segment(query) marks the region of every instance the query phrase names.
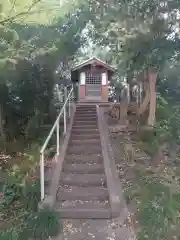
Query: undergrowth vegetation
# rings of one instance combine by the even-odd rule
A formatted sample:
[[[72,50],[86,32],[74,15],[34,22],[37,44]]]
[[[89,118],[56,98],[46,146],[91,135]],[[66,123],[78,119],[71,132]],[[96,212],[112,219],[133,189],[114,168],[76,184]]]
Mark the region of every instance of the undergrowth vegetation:
[[[167,161],[159,161],[159,165],[154,165],[151,155],[147,155],[142,148],[142,142],[136,140],[136,142],[132,141],[135,152],[135,156],[133,164],[126,161],[127,160],[122,161],[124,145],[126,144],[123,136],[112,137],[112,142],[114,146],[114,150],[116,154],[116,162],[121,182],[123,186],[124,197],[132,214],[132,223],[136,230],[138,239],[141,240],[146,239],[151,240],[155,239],[159,240],[170,239],[178,239],[179,235],[180,219],[180,189],[179,185],[180,181],[180,173],[179,169],[180,163],[180,158],[176,155],[176,162],[169,158]]]
[[[50,236],[56,236],[60,231],[60,226],[59,217],[56,213],[49,209],[44,209],[38,212],[38,204],[40,200],[40,185],[39,180],[35,179],[28,178],[22,182],[22,180],[18,179],[14,176],[6,176],[6,179],[2,189],[0,201],[0,219],[3,219],[3,222],[0,222],[0,228],[4,230],[0,233],[0,239],[4,240],[9,239],[16,239],[20,240],[27,239],[39,239],[46,240]]]
[[[180,234],[179,230],[180,226],[180,167],[179,144],[179,138],[180,134],[179,129],[179,122],[180,114],[178,104],[176,107],[171,105],[161,98],[158,98],[157,105],[157,115],[156,124],[153,128],[147,129],[141,127],[139,131],[133,134],[129,144],[132,144],[132,151],[134,151],[134,158],[132,162],[128,162],[124,154],[126,142],[126,134],[112,137],[112,141],[116,155],[116,162],[120,179],[123,185],[123,189],[125,198],[130,210],[133,214],[134,226],[137,231],[137,238],[140,240],[151,240],[155,239],[159,240],[172,239],[180,239]]]
[[[29,0],[26,4],[22,1],[9,1],[5,3],[0,3],[0,240],[48,239],[48,237],[56,235],[60,229],[59,217],[54,212],[49,209],[38,211],[38,203],[40,200],[39,171],[39,151],[55,120],[57,115],[57,110],[55,106],[56,97],[54,91],[54,87],[55,83],[64,84],[69,84],[70,67],[75,54],[83,42],[81,31],[85,27],[87,20],[81,17],[78,9],[73,7],[77,4],[77,0],[70,3],[63,3],[62,9],[57,0],[50,3],[41,4],[42,0]],[[51,159],[54,157],[54,150],[45,154]],[[42,20],[31,18],[38,15],[45,16]],[[54,143],[54,137],[53,135],[48,147],[51,147]],[[50,11],[53,9],[58,11]]]
[[[28,0],[26,4],[22,0],[0,2],[0,230],[0,240],[43,239],[58,232],[58,216],[48,209],[38,212],[39,190],[39,180],[35,173],[39,162],[39,149],[50,129],[46,127],[54,123],[57,113],[54,102],[54,84],[58,83],[64,85],[70,84],[70,70],[73,63],[77,60],[84,60],[94,55],[116,66],[117,72],[111,82],[112,87],[120,92],[126,78],[129,82],[141,72],[154,70],[157,74],[157,101],[156,124],[153,129],[146,131],[141,129],[135,137],[134,147],[137,157],[133,163],[119,162],[119,157],[123,152],[125,143],[123,138],[115,140],[116,149],[121,151],[117,153],[117,163],[121,172],[126,199],[132,205],[137,221],[139,239],[158,240],[175,239],[179,237],[179,224],[180,212],[179,205],[180,161],[179,157],[180,131],[180,104],[179,100],[180,92],[180,79],[179,75],[180,61],[180,20],[179,16],[180,8],[179,0],[166,1],[162,0],[148,0],[110,1],[86,0],[60,1],[55,1]],[[144,155],[141,159],[137,155]],[[35,19],[38,13],[39,19]]]

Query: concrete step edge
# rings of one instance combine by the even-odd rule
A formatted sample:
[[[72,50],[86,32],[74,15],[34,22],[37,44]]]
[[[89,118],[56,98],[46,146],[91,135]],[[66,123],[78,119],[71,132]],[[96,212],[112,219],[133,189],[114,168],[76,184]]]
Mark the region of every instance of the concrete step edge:
[[[78,200],[85,201],[107,201],[109,198],[109,196],[107,188],[101,187],[75,187],[69,186],[66,188],[65,188],[62,186],[60,186],[57,193],[57,201],[74,201]]]
[[[61,208],[56,206],[55,208],[56,212],[58,212],[59,213],[61,218],[65,218],[80,219],[110,219],[112,216],[111,212],[111,208],[110,207],[102,208],[101,207],[99,208],[95,207],[95,208],[88,206],[90,207],[85,206],[80,207],[76,206],[75,208],[71,207]]]
[[[95,164],[97,163],[93,164],[66,164],[68,163],[65,164],[63,169],[64,173],[74,173],[78,174],[79,173],[84,174],[82,173],[87,174],[91,173],[93,174],[104,173],[104,168],[103,164]]]
[[[62,172],[61,183],[65,185],[78,186],[84,186],[82,187],[89,186],[99,186],[106,187],[106,179],[105,174],[101,173],[103,174],[80,174],[63,173]]]

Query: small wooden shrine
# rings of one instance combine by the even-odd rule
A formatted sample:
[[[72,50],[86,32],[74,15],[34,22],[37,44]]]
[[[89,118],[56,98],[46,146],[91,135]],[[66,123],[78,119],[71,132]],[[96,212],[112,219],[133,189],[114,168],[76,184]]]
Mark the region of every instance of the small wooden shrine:
[[[77,83],[78,87],[78,93],[77,95],[78,101],[97,101],[108,102],[108,84],[115,70],[114,68],[102,61],[94,57],[92,58],[87,60],[74,67],[71,71],[71,79],[73,83]]]

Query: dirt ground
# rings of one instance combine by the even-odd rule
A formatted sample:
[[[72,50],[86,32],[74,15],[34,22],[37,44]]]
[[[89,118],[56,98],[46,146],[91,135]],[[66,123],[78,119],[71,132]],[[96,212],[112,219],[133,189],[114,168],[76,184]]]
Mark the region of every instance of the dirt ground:
[[[161,160],[158,166],[153,166],[152,158],[143,151],[141,147],[141,143],[131,137],[131,143],[134,150],[134,162],[128,162],[124,155],[126,140],[124,134],[111,134],[111,142],[115,158],[115,160],[120,182],[123,189],[123,195],[129,210],[132,212],[134,220],[134,227],[137,239],[142,240],[146,239],[149,240],[166,240],[164,239],[173,240],[180,240],[180,234],[179,230],[180,224],[180,208],[179,201],[180,197],[179,184],[179,166],[180,158],[174,159]]]
[[[112,220],[68,220],[64,221],[63,226],[64,224],[64,240],[93,240],[91,239],[100,240],[135,240],[134,234],[131,228],[131,223],[127,224],[127,217],[128,213],[126,208],[123,208],[120,217]]]

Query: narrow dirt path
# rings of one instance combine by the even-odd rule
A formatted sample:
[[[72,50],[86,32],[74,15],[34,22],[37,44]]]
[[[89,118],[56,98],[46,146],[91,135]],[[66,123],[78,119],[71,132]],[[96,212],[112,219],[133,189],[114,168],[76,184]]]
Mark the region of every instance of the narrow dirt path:
[[[113,220],[65,220],[63,224],[64,226],[64,240],[93,240],[91,239],[100,240],[135,240],[134,234],[131,228],[126,222],[128,213],[124,207],[121,213],[121,217],[118,218]]]

